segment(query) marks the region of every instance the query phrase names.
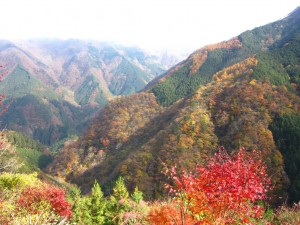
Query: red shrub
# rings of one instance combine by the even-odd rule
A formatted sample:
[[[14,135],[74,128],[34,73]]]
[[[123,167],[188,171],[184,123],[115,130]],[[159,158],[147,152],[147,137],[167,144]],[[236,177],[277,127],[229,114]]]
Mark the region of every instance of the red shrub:
[[[40,187],[29,187],[24,190],[18,200],[19,205],[24,208],[24,207],[32,213],[36,214],[37,213],[42,210],[46,210],[43,207],[43,203],[50,204],[51,208],[50,210],[52,210],[60,215],[60,216],[70,218],[72,214],[71,208],[71,204],[66,200],[65,193],[66,195],[65,190],[62,189],[51,185],[44,185]]]
[[[259,157],[259,151],[254,151],[247,153],[242,147],[236,155],[232,156],[228,155],[224,148],[220,148],[219,152],[204,166],[197,166],[194,173],[184,173],[179,177],[174,168],[167,172],[171,177],[176,185],[168,187],[171,192],[176,194],[182,206],[186,206],[192,215],[199,221],[197,224],[209,224],[215,222],[219,224],[244,223],[250,221],[250,218],[257,219],[261,218],[263,213],[263,207],[253,204],[256,202],[265,198],[269,186],[270,180],[267,176],[265,167]]]

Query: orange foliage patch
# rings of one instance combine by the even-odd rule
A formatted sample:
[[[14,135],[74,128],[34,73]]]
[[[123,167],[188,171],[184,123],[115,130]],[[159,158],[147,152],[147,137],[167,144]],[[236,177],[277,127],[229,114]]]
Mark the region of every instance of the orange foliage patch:
[[[242,46],[242,44],[237,37],[234,38],[228,41],[224,41],[219,43],[206,46],[202,48],[198,51],[191,55],[192,60],[193,58],[193,63],[190,69],[192,73],[196,73],[205,61],[208,55],[209,51],[211,51],[217,49],[224,49],[237,48],[241,48]]]

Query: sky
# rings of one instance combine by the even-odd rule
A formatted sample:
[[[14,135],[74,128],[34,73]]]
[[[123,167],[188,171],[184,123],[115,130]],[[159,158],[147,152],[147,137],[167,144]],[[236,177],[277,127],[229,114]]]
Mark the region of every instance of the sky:
[[[203,46],[226,40],[238,35],[244,31],[272,22],[285,17],[298,6],[300,6],[300,0],[0,0],[0,39],[30,39],[34,38],[87,39],[113,42],[126,45],[132,45],[151,50],[164,50],[189,51],[195,50]]]

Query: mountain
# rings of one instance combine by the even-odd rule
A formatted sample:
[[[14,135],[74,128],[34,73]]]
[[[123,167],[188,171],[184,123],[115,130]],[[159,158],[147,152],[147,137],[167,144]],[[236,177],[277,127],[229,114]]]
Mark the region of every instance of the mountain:
[[[149,200],[165,194],[164,183],[168,181],[161,172],[166,167],[175,166],[179,169],[190,171],[198,164],[204,164],[207,158],[213,155],[221,144],[230,152],[234,152],[241,146],[248,150],[257,149],[268,168],[268,172],[272,179],[272,191],[269,202],[276,205],[286,200],[288,194],[290,202],[298,202],[300,198],[299,178],[300,170],[300,130],[300,99],[299,95],[300,65],[300,8],[297,9],[284,19],[243,33],[227,41],[201,48],[162,75],[151,81],[141,93],[112,99],[107,105],[95,118],[83,136],[66,143],[47,170],[51,173],[62,177],[81,186],[84,191],[88,191],[96,178],[108,192],[111,183],[119,175],[123,176],[130,190],[137,186]]]
[[[35,141],[29,137],[17,132],[13,131],[2,130],[0,134],[1,144],[2,142],[1,149],[1,172],[5,171],[6,172],[13,172],[26,173],[41,172],[41,169],[43,169],[50,163],[52,159],[51,154],[47,149],[47,148],[40,143]]]
[[[149,83],[146,89],[150,89],[157,97],[160,104],[167,106],[173,103],[179,99],[195,92],[198,87],[211,81],[213,75],[222,69],[241,61],[254,54],[267,51],[272,48],[279,47],[292,38],[297,38],[299,27],[299,8],[288,17],[284,19],[243,33],[237,37],[231,39],[231,40],[203,47],[192,54],[186,60],[175,66],[165,74]],[[276,83],[279,84],[281,80]]]
[[[93,41],[71,40],[66,41],[52,39],[48,40],[10,41],[0,40],[0,60],[2,67],[0,73],[4,74],[0,87],[0,92],[5,94],[5,104],[9,106],[7,112],[2,115],[0,127],[23,132],[48,145],[67,136],[81,132],[95,112],[102,108],[111,97],[118,95],[126,95],[141,91],[150,80],[164,72],[167,68],[163,63],[160,55],[152,55],[136,47],[128,47]],[[164,57],[166,62],[171,62],[166,59],[172,55]]]

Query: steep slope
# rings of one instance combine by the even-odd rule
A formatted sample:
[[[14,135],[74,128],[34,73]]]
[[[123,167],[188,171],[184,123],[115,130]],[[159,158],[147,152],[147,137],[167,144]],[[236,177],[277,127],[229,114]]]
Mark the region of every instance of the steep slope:
[[[164,193],[164,184],[166,179],[161,173],[165,166],[175,165],[182,170],[191,170],[198,163],[205,163],[206,159],[214,153],[219,145],[224,145],[229,151],[236,151],[241,145],[248,150],[257,149],[261,151],[261,156],[267,165],[274,186],[270,200],[274,205],[285,199],[290,178],[291,185],[289,189],[290,200],[298,202],[300,190],[297,185],[299,170],[297,164],[299,157],[299,142],[292,138],[290,146],[285,143],[285,136],[292,134],[299,136],[297,127],[300,107],[299,86],[300,47],[299,30],[300,7],[285,19],[244,33],[232,40],[203,48],[195,52],[186,60],[176,66],[148,85],[146,92],[112,100],[95,119],[85,134],[80,139],[67,143],[48,170],[78,184],[87,192],[95,178],[109,189],[109,183],[119,175],[123,175],[131,191],[136,185],[145,193],[147,198],[156,198]],[[287,134],[281,130],[286,126]]]
[[[29,137],[17,132],[4,130],[0,132],[1,144],[2,144],[1,149],[3,151],[5,147],[10,153],[10,155],[2,154],[1,156],[3,161],[3,158],[8,161],[10,160],[14,160],[14,167],[11,169],[16,169],[15,172],[26,173],[41,172],[41,169],[43,169],[50,163],[52,158],[48,151],[47,153],[46,147],[39,143],[35,141]],[[9,167],[7,171],[10,171]]]
[[[258,149],[262,151],[270,170],[269,172],[277,178],[273,180],[278,192],[283,196],[287,182],[287,178],[283,170],[283,160],[280,153],[276,147],[271,132],[268,127],[271,122],[271,117],[279,112],[296,113],[300,103],[299,98],[285,89],[270,85],[270,83],[257,81],[251,78],[254,68],[257,64],[257,59],[251,57],[245,61],[228,68],[216,74],[213,81],[206,86],[201,87],[196,94],[167,108],[157,106],[153,95],[147,103],[135,100],[142,98],[142,94],[119,99],[112,102],[94,122],[86,134],[78,141],[65,147],[64,151],[54,160],[55,167],[48,167],[49,171],[62,175],[84,187],[88,187],[96,177],[104,184],[119,174],[123,175],[128,183],[129,188],[133,189],[137,184],[148,198],[160,195],[163,191],[163,184],[165,179],[161,173],[164,162],[168,165],[176,165],[180,168],[190,170],[198,163],[204,163],[206,158],[215,152],[220,143],[230,149],[236,149],[240,146],[244,146],[248,149]],[[147,104],[151,105],[151,110],[156,110],[150,114],[146,112]],[[144,96],[152,95],[144,93]]]
[[[106,104],[107,100],[115,95],[125,95],[134,93],[142,89],[152,79],[165,71],[165,67],[161,65],[158,56],[151,55],[137,48],[132,48],[91,41],[69,40],[65,41],[57,40],[33,40],[17,42],[0,41],[0,60],[2,67],[0,73],[4,73],[4,77],[0,85],[0,92],[6,95],[5,104],[10,106],[7,112],[2,117],[1,127],[21,131],[39,140],[48,145],[67,136],[81,132],[95,112],[100,109]]]
[[[165,74],[151,82],[147,85],[146,90],[155,93],[160,104],[167,106],[173,103],[179,99],[195,92],[198,87],[209,82],[215,73],[224,68],[247,58],[252,55],[260,52],[264,52],[277,46],[277,47],[282,45],[293,38],[297,38],[299,31],[299,7],[286,18],[264,26],[256,28],[250,31],[247,31],[236,37],[228,41],[204,47],[196,51],[189,57],[186,60],[174,67]]]

